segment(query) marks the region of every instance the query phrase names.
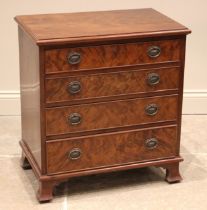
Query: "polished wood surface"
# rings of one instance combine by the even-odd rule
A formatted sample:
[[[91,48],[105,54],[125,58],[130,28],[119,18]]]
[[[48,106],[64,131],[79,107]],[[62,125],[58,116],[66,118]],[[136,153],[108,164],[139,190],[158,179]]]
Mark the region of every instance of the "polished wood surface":
[[[46,110],[46,136],[54,135],[93,130],[106,129],[110,129],[116,127],[122,127],[126,126],[143,124],[147,123],[169,121],[176,120],[177,116],[177,108],[178,106],[177,95],[172,96],[160,97],[153,97],[140,99],[122,100],[118,101],[108,102],[89,104],[85,104],[73,106],[55,108],[51,108]],[[69,116],[73,113],[77,113],[81,115],[81,120],[80,124],[76,125],[71,125],[69,121]],[[158,107],[158,112],[153,116],[148,116],[145,111],[146,107],[150,104],[156,104]]]
[[[161,167],[165,168],[165,170],[168,165],[176,165],[176,163],[182,162],[183,158],[178,155],[174,157],[162,159],[152,160],[142,162],[135,162],[122,165],[116,165],[107,167],[99,168],[95,168],[88,170],[81,170],[70,172],[70,171],[62,173],[59,173],[51,175],[42,175],[39,169],[36,165],[32,155],[31,154],[28,150],[26,145],[25,145],[23,141],[20,141],[20,145],[23,150],[24,151],[33,170],[35,175],[41,183],[42,182],[46,182],[50,181],[52,183],[50,184],[56,183],[56,184],[61,182],[70,178],[81,176],[85,176],[93,174],[97,174],[110,172],[114,172],[119,171],[132,169],[145,167],[152,166]]]
[[[45,69],[46,73],[60,73],[69,71],[74,70],[83,70],[88,69],[88,70],[121,66],[126,66],[138,64],[156,63],[163,62],[175,61],[179,61],[180,57],[180,42],[179,38],[174,40],[155,41],[143,42],[132,43],[126,44],[118,44],[97,46],[85,47],[73,48],[59,49],[47,50],[45,53]],[[80,63],[76,64],[70,64],[68,61],[68,56],[74,52],[81,54],[81,59]],[[160,56],[151,58],[148,54],[149,49],[154,46],[160,47],[161,51]]]
[[[52,199],[54,186],[72,177],[151,166],[163,167],[166,171],[166,179],[169,183],[181,181],[179,170],[179,163],[183,160],[179,155],[180,141],[185,49],[185,39],[190,30],[152,9],[98,12],[84,13],[58,14],[19,16],[15,18],[19,25],[20,68],[22,114],[22,139],[20,143],[23,152],[21,162],[23,169],[32,168],[39,182],[39,188],[37,195],[38,201],[47,201]],[[157,105],[158,109],[157,113],[151,116],[146,113],[146,108],[150,105]],[[149,77],[151,73],[159,75],[159,83],[149,85]],[[72,53],[76,53],[76,59],[80,54],[80,60],[75,64],[69,64],[68,58]],[[160,48],[160,54],[154,57],[150,57],[149,52],[150,47]],[[68,91],[72,81],[81,88],[76,93]],[[77,91],[77,85],[72,87]]]
[[[176,163],[172,164],[168,164],[165,166],[162,167],[166,169],[166,176],[165,180],[169,183],[174,183],[182,181],[182,178],[179,171],[179,163]]]
[[[76,139],[62,140],[47,142],[47,170],[48,174],[55,173],[61,173],[67,171],[87,170],[91,168],[109,166],[128,163],[132,162],[152,160],[154,159],[174,157],[176,156],[176,147],[175,147],[177,139],[176,136],[176,126],[167,127],[156,129],[148,129],[140,131],[139,130],[135,131],[119,133],[101,135],[77,138]],[[158,144],[156,148],[150,149],[146,147],[146,140],[151,138],[155,138],[158,140]],[[69,159],[69,153],[75,148],[81,149],[81,155],[79,159]]]
[[[40,131],[41,126],[40,121],[40,89],[39,66],[39,49],[35,44],[31,42],[29,37],[19,28],[19,43],[20,71],[20,80],[21,102],[21,112],[22,134],[22,139],[29,147],[31,152],[34,157],[39,168],[41,169],[41,129]]]
[[[74,41],[81,41],[85,40],[88,41],[96,39],[114,39],[128,37],[136,35],[136,37],[164,35],[186,34],[191,31],[182,25],[154,10],[150,8],[148,9],[141,9],[127,10],[111,11],[93,12],[75,13],[34,15],[28,15],[18,16],[15,18],[19,25],[25,29],[38,44],[49,44]]]
[[[186,37],[183,37],[182,39],[181,52],[181,56],[180,58],[182,62],[181,63],[181,67],[179,83],[179,94],[178,101],[179,99],[178,116],[178,120],[177,122],[178,126],[177,139],[178,137],[177,151],[179,154],[180,150],[180,146],[181,134],[182,118],[182,113],[183,97],[184,82],[184,78],[185,62],[186,41]],[[178,168],[179,170],[179,167]]]
[[[159,68],[140,70],[130,70],[130,68],[125,71],[114,72],[112,73],[84,74],[76,76],[64,77],[59,77],[50,79],[46,79],[45,85],[46,91],[45,98],[46,96],[46,103],[68,102],[75,101],[79,101],[83,99],[92,99],[103,98],[104,101],[107,97],[120,95],[121,96],[131,94],[147,93],[152,92],[155,94],[160,91],[178,90],[179,75],[180,69],[179,67],[172,67],[170,68]],[[159,74],[160,79],[158,84],[151,85],[148,80],[149,76],[153,73]],[[73,82],[80,82],[80,92],[72,93],[68,90],[70,85]]]

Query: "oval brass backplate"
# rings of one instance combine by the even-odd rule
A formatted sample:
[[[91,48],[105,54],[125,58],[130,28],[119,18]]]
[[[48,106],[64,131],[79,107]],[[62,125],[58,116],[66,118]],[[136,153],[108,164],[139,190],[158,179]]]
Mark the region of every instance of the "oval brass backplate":
[[[79,159],[81,155],[81,150],[79,148],[76,148],[72,149],[69,153],[69,159],[73,160],[78,159]]]
[[[73,52],[69,54],[68,57],[68,63],[74,65],[80,63],[81,59],[81,54],[76,52]]]
[[[148,149],[152,149],[156,148],[158,144],[158,140],[155,138],[149,138],[151,139],[147,139],[145,142],[145,144]]]
[[[150,116],[156,115],[158,111],[158,106],[155,104],[150,104],[148,105],[147,105],[145,109],[145,113]]]
[[[148,84],[152,86],[155,85],[159,84],[160,80],[160,78],[159,74],[155,73],[152,73],[148,74],[148,79],[147,77]]]
[[[150,48],[149,46],[148,52],[148,56],[152,58],[156,58],[157,57],[161,54],[161,50],[160,47],[156,46],[151,46]]]
[[[78,113],[72,113],[71,115],[70,113],[69,119],[68,119],[70,124],[73,125],[77,125],[81,123],[81,115]]]
[[[81,85],[79,81],[71,81],[73,82],[69,82],[71,83],[69,84],[67,89],[70,94],[75,94],[79,92],[80,92],[81,88]]]

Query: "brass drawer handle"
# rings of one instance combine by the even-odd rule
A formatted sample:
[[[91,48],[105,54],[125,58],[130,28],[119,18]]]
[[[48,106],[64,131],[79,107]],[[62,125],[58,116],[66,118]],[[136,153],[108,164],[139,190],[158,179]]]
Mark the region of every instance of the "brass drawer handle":
[[[149,85],[153,86],[159,84],[160,80],[160,78],[159,74],[155,73],[150,73],[149,75],[148,73],[148,77],[147,80]]]
[[[150,116],[156,115],[158,111],[158,106],[155,104],[150,104],[148,105],[147,105],[145,109],[145,113]]]
[[[156,148],[158,144],[158,140],[155,138],[149,138],[151,139],[147,139],[145,142],[145,146],[149,149],[153,149]]]
[[[156,46],[152,46],[148,48],[148,52],[147,52],[149,57],[154,58],[158,57],[161,53],[161,51],[160,47]]]
[[[69,159],[74,160],[79,159],[81,156],[81,150],[79,148],[76,148],[72,149],[69,153],[69,157],[68,155]]]
[[[68,88],[67,89],[70,94],[75,94],[79,92],[80,92],[81,88],[81,85],[79,81],[72,81],[68,86]]]
[[[73,52],[69,54],[68,59],[68,63],[74,65],[80,63],[81,59],[81,54],[76,52]]]
[[[81,115],[78,113],[72,113],[69,117],[69,123],[72,125],[77,125],[81,123]]]

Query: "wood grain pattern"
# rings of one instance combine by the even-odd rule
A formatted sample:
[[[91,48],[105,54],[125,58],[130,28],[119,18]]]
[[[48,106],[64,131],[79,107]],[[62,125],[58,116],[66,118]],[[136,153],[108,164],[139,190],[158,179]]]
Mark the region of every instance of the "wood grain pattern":
[[[123,44],[118,44],[97,46],[70,48],[60,49],[46,50],[45,55],[45,70],[47,74],[52,73],[60,73],[67,72],[73,70],[88,70],[100,68],[107,68],[119,66],[124,66],[140,64],[154,63],[174,61],[179,61],[180,57],[180,42],[179,38],[174,40],[155,41],[147,42],[143,42]],[[74,52],[81,54],[81,60],[79,64],[72,65],[68,63],[68,55]],[[161,53],[159,57],[153,58],[149,57],[148,52],[149,48],[153,46],[159,46],[161,49]]]
[[[23,27],[39,45],[67,42],[77,41],[75,42],[89,41],[99,39],[122,39],[127,36],[127,38],[136,36],[137,37],[164,35],[181,34],[191,33],[189,29],[182,25],[152,9],[135,9],[133,10],[125,10],[94,12],[59,14],[29,15],[17,16],[15,19],[21,27]]]
[[[181,177],[179,173],[179,162],[183,160],[179,155],[183,85],[186,34],[190,33],[189,29],[152,9],[97,12],[64,14],[33,15],[19,16],[15,18],[19,25],[20,65],[22,124],[22,139],[20,143],[23,151],[22,162],[24,168],[32,167],[39,183],[37,197],[39,201],[47,201],[52,199],[54,186],[60,182],[72,177],[152,166],[162,167],[166,169],[166,181],[171,182],[180,181]],[[80,81],[82,89],[78,94],[71,95],[66,92],[67,84],[74,80]],[[146,80],[147,74],[154,72],[159,73],[161,79],[159,84],[154,86],[147,85]],[[68,55],[72,52],[81,53],[81,62],[77,64],[68,64]],[[148,104],[158,104],[158,113],[152,117],[146,114],[145,109]],[[151,58],[147,53],[150,46],[157,46],[161,48],[161,54],[155,58]],[[73,112],[81,115],[81,123],[73,126],[69,123],[68,118]],[[69,152],[75,148],[79,148],[81,152],[80,158],[75,160],[68,159]],[[146,149],[146,141],[150,138],[157,138],[158,142],[157,148]]]
[[[102,129],[108,129],[116,127],[121,127],[156,122],[171,120],[175,120],[177,117],[177,95],[173,95],[175,96],[155,97],[138,99],[124,100],[109,102],[98,103],[90,104],[85,104],[65,107],[53,108],[48,108],[46,111],[46,136],[55,135],[69,133]],[[148,116],[145,112],[145,107],[150,104],[156,104],[159,108],[158,113],[153,116]],[[70,125],[68,118],[73,113],[79,113],[82,118],[80,124],[76,125]]]
[[[55,78],[53,79],[46,79],[45,85],[46,91],[45,98],[46,96],[46,103],[68,102],[75,101],[83,99],[88,99],[99,98],[103,97],[103,100],[106,100],[105,97],[122,95],[123,96],[128,94],[147,93],[160,91],[167,90],[178,90],[179,70],[178,66],[173,68],[161,68],[157,69],[143,70],[133,71],[129,69],[123,72],[117,72],[105,74],[91,74],[76,76]],[[81,91],[75,94],[71,94],[68,90],[69,84],[74,81],[78,81],[81,85]],[[153,85],[148,85],[148,76],[152,73],[156,73],[160,76],[160,80],[159,84]]]
[[[98,168],[106,166],[110,166],[114,165],[130,163],[131,162],[151,160],[161,158],[167,158],[171,157],[176,156],[176,126],[171,126],[171,127],[155,129],[148,129],[141,131],[137,130],[137,131],[126,132],[117,134],[116,133],[96,136],[83,137],[74,139],[63,140],[50,142],[47,142],[47,170],[48,174],[65,172],[66,171],[72,171],[84,169],[84,170],[93,168],[97,167]],[[147,148],[145,144],[147,139],[154,137],[158,140],[158,145],[156,148],[152,149]],[[79,148],[81,151],[81,155],[79,159],[73,160],[69,159],[69,152],[75,148]]]
[[[102,168],[92,168],[94,169],[75,171],[71,172],[59,173],[51,175],[44,174],[43,176],[39,170],[39,169],[36,164],[30,151],[28,151],[26,146],[23,141],[20,141],[20,145],[22,148],[22,150],[25,154],[32,168],[37,179],[44,182],[45,181],[49,181],[58,183],[65,180],[68,180],[68,178],[80,176],[85,176],[93,174],[97,174],[111,172],[126,170],[138,168],[151,166],[164,167],[170,164],[177,163],[183,161],[183,158],[179,156],[180,155],[174,157],[162,159],[162,158],[159,159],[146,161],[142,162],[138,162],[130,163],[122,165],[118,165],[110,166]],[[60,139],[56,141],[63,140],[61,139]]]
[[[168,168],[169,171],[169,165],[172,169],[171,165],[175,164],[175,168],[177,163],[178,163],[184,160],[180,156],[170,157],[169,158],[152,160],[141,162],[136,162],[125,164],[116,165],[100,168],[94,168],[87,170],[83,170],[75,171],[71,172],[69,171],[62,173],[58,173],[50,175],[44,175],[40,172],[38,167],[33,158],[32,154],[27,148],[23,141],[20,141],[20,144],[24,153],[25,153],[28,160],[33,169],[34,173],[36,176],[39,182],[39,188],[37,193],[37,197],[40,202],[43,201],[47,201],[52,200],[53,196],[52,198],[53,187],[64,181],[66,181],[70,178],[80,176],[85,176],[89,175],[96,174],[111,172],[116,172],[124,170],[128,170],[138,168],[152,166],[167,168]]]

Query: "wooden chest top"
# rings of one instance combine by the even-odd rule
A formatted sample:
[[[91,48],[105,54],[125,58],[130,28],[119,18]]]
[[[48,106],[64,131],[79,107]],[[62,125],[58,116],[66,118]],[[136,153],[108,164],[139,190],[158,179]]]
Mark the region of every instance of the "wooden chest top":
[[[100,39],[109,40],[113,39],[136,38],[153,36],[174,35],[188,34],[191,30],[182,25],[154,10],[150,8],[148,9],[118,10],[114,11],[90,12],[75,13],[55,14],[31,15],[16,16],[15,19],[23,30],[30,34],[30,35],[38,45],[42,45],[74,42],[95,41]]]

